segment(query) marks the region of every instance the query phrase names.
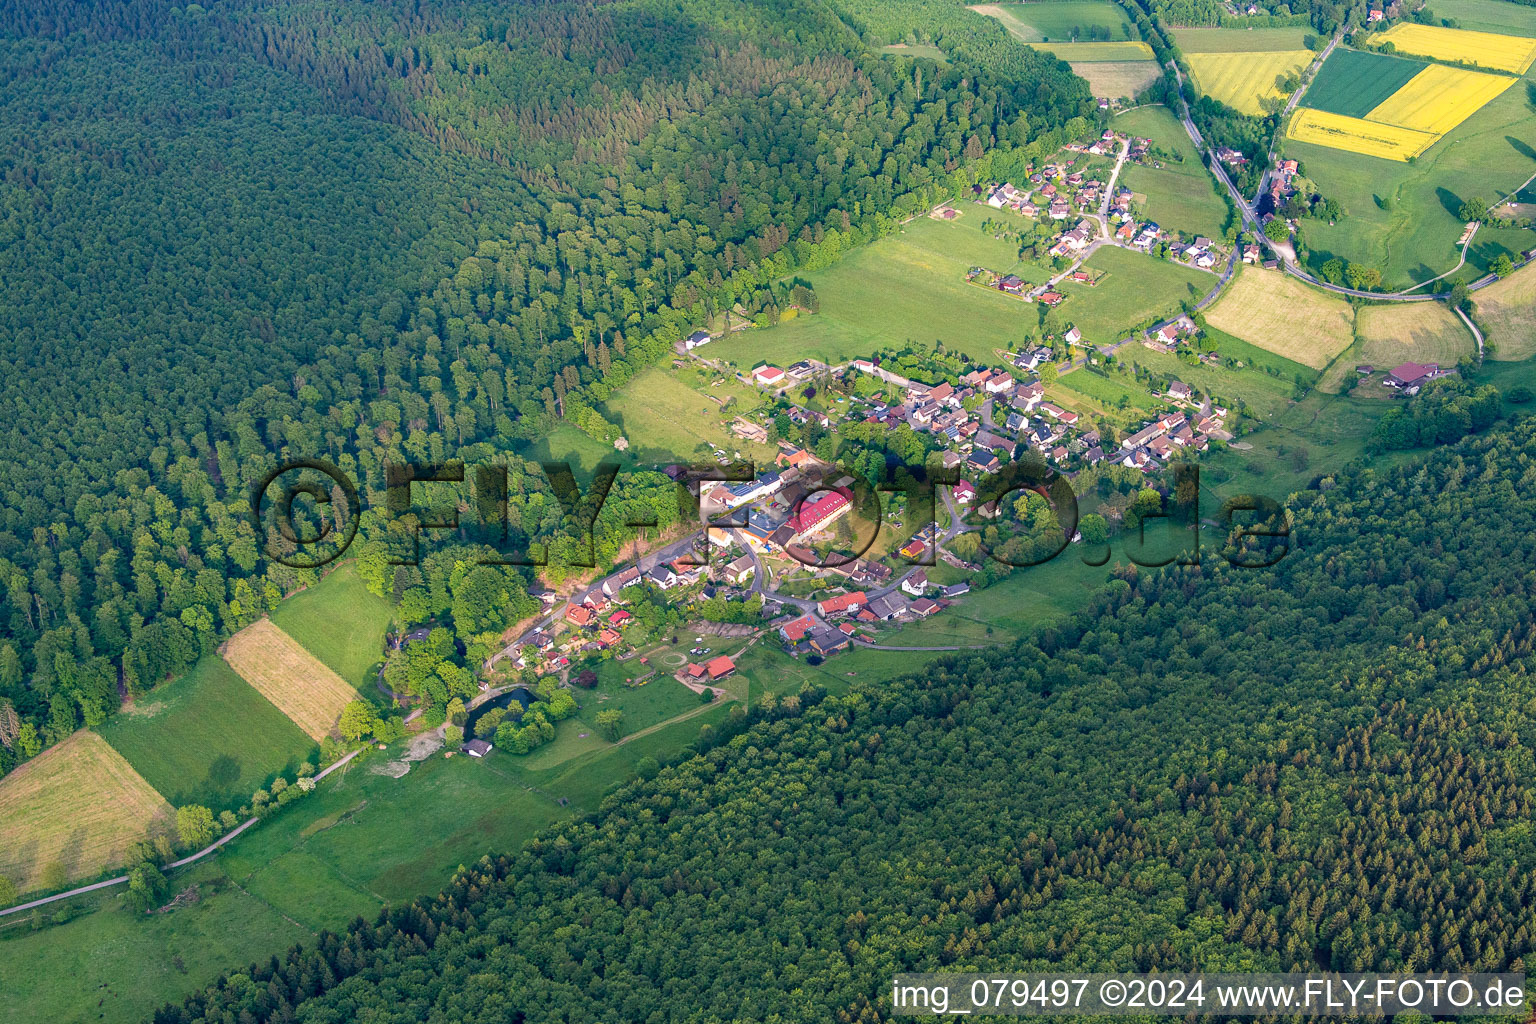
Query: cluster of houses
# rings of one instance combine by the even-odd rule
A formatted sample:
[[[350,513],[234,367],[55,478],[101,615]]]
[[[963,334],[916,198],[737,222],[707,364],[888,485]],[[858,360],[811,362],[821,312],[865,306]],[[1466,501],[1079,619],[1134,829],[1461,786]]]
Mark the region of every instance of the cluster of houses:
[[[1292,182],[1299,170],[1298,160],[1286,159],[1279,162],[1269,177],[1268,189],[1272,207],[1277,210],[1281,208],[1285,202],[1296,190]],[[1265,221],[1273,218],[1274,214],[1266,214]]]
[[[1048,217],[1054,220],[1065,220],[1075,211],[1096,211],[1106,186],[1104,182],[1074,169],[1076,158],[1068,158],[1057,162],[1048,163],[1039,169],[1028,168],[1027,185],[1022,187],[1008,181],[987,187],[977,185],[974,190],[979,202],[996,209],[1011,209],[1031,218]],[[1122,137],[1107,128],[1100,138],[1089,144],[1073,143],[1065,147],[1068,151],[1095,156],[1112,154]]]
[[[924,570],[919,569],[902,582],[901,586],[874,597],[862,590],[843,593],[817,602],[815,609],[780,624],[777,632],[789,652],[830,656],[849,647],[855,641],[872,642],[875,638],[869,629],[879,623],[926,619],[969,591],[969,584],[964,582],[945,587],[931,586]]]

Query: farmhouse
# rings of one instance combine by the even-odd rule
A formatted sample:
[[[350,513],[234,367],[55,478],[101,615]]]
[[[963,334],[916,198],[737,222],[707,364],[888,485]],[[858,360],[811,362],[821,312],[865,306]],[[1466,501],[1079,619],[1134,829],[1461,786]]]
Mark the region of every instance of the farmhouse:
[[[863,590],[841,595],[818,602],[818,610],[822,616],[827,616],[837,614],[852,614],[868,604],[867,596]]]
[[[637,568],[632,567],[624,570],[605,580],[602,586],[602,592],[611,598],[624,588],[639,583],[640,573]]]
[[[893,592],[875,599],[869,606],[868,611],[875,618],[882,621],[888,621],[898,616],[907,610],[908,602],[899,593]]]
[[[916,597],[920,597],[926,594],[928,587],[928,580],[925,570],[919,569],[900,583],[902,590]]]
[[[850,643],[848,636],[839,630],[830,628],[822,628],[812,633],[809,639],[809,643],[812,649],[822,656],[828,656],[848,647]]]
[[[688,336],[685,342],[685,346],[689,351],[710,343],[713,339],[711,334],[703,330],[699,330],[694,332]]]
[[[1401,389],[1408,394],[1413,394],[1426,383],[1445,375],[1448,371],[1443,370],[1435,363],[1423,364],[1408,362],[1394,368],[1389,373],[1384,382],[1387,386]]]
[[[745,554],[725,566],[721,577],[740,586],[755,575],[755,562],[750,555]]]
[[[586,628],[595,622],[595,614],[593,610],[583,605],[571,604],[566,607],[565,618],[579,628]]]

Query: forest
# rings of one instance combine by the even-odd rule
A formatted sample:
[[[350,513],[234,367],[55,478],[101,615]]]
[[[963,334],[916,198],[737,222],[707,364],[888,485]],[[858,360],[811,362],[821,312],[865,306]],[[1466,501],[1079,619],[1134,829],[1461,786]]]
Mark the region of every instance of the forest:
[[[1536,529],[1536,505],[1516,500],[1536,464],[1536,431],[1528,418],[1382,471],[1358,464],[1289,499],[1292,551],[1272,568],[1242,571],[1218,559],[1155,571],[1121,570],[1081,614],[1042,628],[1018,647],[952,655],[918,676],[764,701],[701,738],[660,772],[611,794],[596,817],[547,830],[527,847],[460,870],[443,892],[225,975],[211,988],[155,1015],[156,1022],[311,1021],[885,1019],[892,973],[939,970],[1523,970],[1533,947],[1536,854],[1531,851],[1535,617],[1529,559],[1508,552]]]
[[[0,475],[0,705],[0,770],[116,710],[119,700],[175,674],[316,575],[263,557],[269,541],[246,524],[251,486],[284,457],[324,458],[358,481],[365,510],[384,507],[386,462],[505,463],[512,538],[569,550],[579,532],[528,453],[561,422],[608,443],[619,433],[595,408],[686,333],[735,306],[751,315],[778,301],[773,283],[795,268],[820,266],[987,173],[989,160],[1045,153],[1090,122],[1088,88],[1056,58],[1007,43],[1001,26],[956,7],[908,4],[913,22],[954,50],[945,64],[876,56],[849,23],[858,12],[809,0],[628,0],[614,4],[247,0],[178,6],[162,0],[0,1],[0,348],[11,371],[0,385],[8,459]],[[454,549],[443,547],[413,570],[370,576],[376,590],[402,600],[403,619],[451,620],[462,638],[495,631],[526,612],[527,569],[503,565],[461,572]],[[678,515],[667,480],[636,496],[663,528]],[[364,541],[381,540],[378,518],[363,516]],[[32,726],[33,743],[17,750],[15,722]]]

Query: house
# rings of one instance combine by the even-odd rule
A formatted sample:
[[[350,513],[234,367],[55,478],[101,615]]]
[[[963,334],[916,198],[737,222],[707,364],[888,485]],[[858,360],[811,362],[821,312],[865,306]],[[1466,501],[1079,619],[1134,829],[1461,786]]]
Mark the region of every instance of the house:
[[[986,379],[982,386],[985,391],[991,394],[996,394],[1010,390],[1015,386],[1015,381],[1009,374],[1003,371],[998,371]]]
[[[601,648],[606,648],[614,646],[622,642],[622,635],[610,628],[603,628],[599,634],[597,642]]]
[[[583,605],[571,604],[566,607],[565,616],[568,621],[579,628],[586,628],[594,623],[595,617],[593,610]]]
[[[728,656],[722,655],[711,660],[702,666],[710,681],[717,681],[728,677],[734,673],[736,669],[735,662]]]
[[[821,628],[810,635],[809,642],[812,649],[822,656],[827,656],[847,648],[850,643],[849,637],[838,629],[828,628]]]
[[[782,638],[787,642],[793,644],[800,642],[806,636],[821,625],[814,616],[807,614],[796,619],[780,627],[779,632]]]
[[[713,339],[711,334],[703,330],[699,330],[694,332],[688,336],[685,342],[686,349],[690,351],[697,348],[710,343]]]
[[[1128,242],[1133,238],[1136,232],[1134,222],[1130,220],[1124,220],[1116,230],[1114,235],[1115,239],[1121,242]]]
[[[1038,381],[1019,390],[1014,399],[1013,404],[1015,408],[1027,413],[1033,412],[1038,405],[1043,401],[1044,391],[1044,385]]]
[[[941,595],[944,599],[952,599],[963,595],[969,592],[970,588],[969,584],[965,582],[961,582],[942,588]]]
[[[900,554],[905,558],[911,560],[920,557],[926,549],[925,541],[915,538],[906,545],[900,549]]]
[[[823,529],[842,516],[848,513],[851,508],[851,493],[844,488],[824,492],[815,498],[801,503],[799,513],[785,524],[791,531],[793,540],[797,540]]]
[[[471,757],[483,758],[494,748],[490,742],[482,739],[472,739],[461,745],[460,750]]]
[[[1065,296],[1059,293],[1052,291],[1046,291],[1039,296],[1039,301],[1049,307],[1053,307],[1059,304],[1065,300]]]
[[[608,621],[611,626],[622,628],[624,624],[631,620],[633,617],[630,612],[620,609],[611,614],[608,618]]]
[[[1082,340],[1082,332],[1074,325],[1066,330],[1063,336],[1064,340],[1069,344],[1075,344]]]
[[[608,578],[602,585],[602,592],[609,597],[613,597],[622,589],[635,584],[639,582],[640,574],[638,568],[630,567]]]
[[[920,597],[926,594],[928,587],[928,581],[925,570],[919,569],[906,578],[901,584],[901,590],[916,597]]]
[[[757,384],[767,387],[774,387],[783,385],[786,380],[785,372],[776,366],[764,365],[751,370],[751,375]]]
[[[670,567],[663,565],[657,565],[650,570],[646,577],[648,581],[664,590],[676,584],[677,576]]]
[[[1246,264],[1255,264],[1259,262],[1260,258],[1260,249],[1258,245],[1254,244],[1247,244],[1243,250],[1243,262]]]
[[[874,618],[883,621],[890,621],[905,612],[910,603],[898,593],[893,592],[874,599],[867,610]]]
[[[1021,279],[1011,274],[1004,277],[999,281],[998,286],[1000,289],[1011,294],[1020,294],[1024,289],[1024,283]]]
[[[723,578],[738,585],[743,584],[755,576],[756,568],[755,562],[751,555],[744,554],[726,566],[721,574]]]
[[[1447,373],[1434,363],[1423,364],[1408,362],[1393,368],[1386,377],[1385,384],[1390,387],[1399,388],[1409,394],[1414,393],[1425,384]]]
[[[1050,204],[1049,211],[1050,218],[1054,220],[1065,220],[1071,211],[1070,205],[1064,200],[1060,199],[1056,199]]]
[[[938,603],[926,597],[922,597],[912,602],[909,610],[921,618],[925,618],[930,616],[940,610]]]
[[[967,468],[982,473],[993,473],[1000,467],[1000,462],[993,450],[977,447],[970,455],[967,461]]]
[[[817,609],[823,617],[838,614],[853,614],[868,604],[867,595],[862,591],[858,591],[841,595],[818,602]]]
[[[1176,401],[1186,401],[1192,398],[1192,390],[1189,385],[1179,381],[1174,381],[1169,384],[1167,391],[1167,396]]]
[[[956,502],[962,505],[969,504],[976,496],[976,488],[969,481],[961,479],[953,488],[953,496]]]
[[[996,499],[982,504],[977,510],[977,514],[986,519],[996,519],[1001,513]]]

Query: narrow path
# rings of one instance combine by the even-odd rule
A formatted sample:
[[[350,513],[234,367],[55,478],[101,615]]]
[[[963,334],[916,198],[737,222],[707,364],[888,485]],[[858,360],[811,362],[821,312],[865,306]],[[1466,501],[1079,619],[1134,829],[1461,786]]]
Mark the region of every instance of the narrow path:
[[[123,875],[0,910],[0,917],[11,915],[59,901],[127,882],[129,876]],[[191,864],[214,852],[231,841],[262,819],[253,816],[200,851],[166,865],[164,870],[172,870]],[[336,770],[344,766],[361,752],[361,748],[346,755],[313,777],[317,783]]]
[[[1460,307],[1453,307],[1456,313],[1472,333],[1474,337],[1477,347],[1477,351],[1479,360],[1483,359],[1484,351],[1484,335],[1476,325]]]
[[[1471,231],[1467,236],[1460,249],[1460,257],[1457,263],[1451,270],[1394,294],[1405,296],[1417,290],[1451,275],[1460,270],[1465,264],[1467,251],[1481,224],[1475,222]]]

